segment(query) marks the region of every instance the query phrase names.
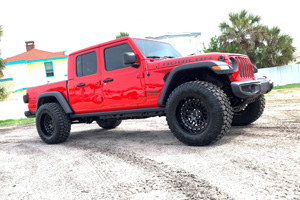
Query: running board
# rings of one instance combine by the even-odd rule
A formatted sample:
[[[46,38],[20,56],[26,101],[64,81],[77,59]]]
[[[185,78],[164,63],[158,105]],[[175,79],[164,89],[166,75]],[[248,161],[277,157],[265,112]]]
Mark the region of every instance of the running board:
[[[160,116],[164,116],[165,114],[165,107],[158,107],[154,108],[145,108],[141,109],[123,110],[113,111],[99,112],[89,113],[75,114],[69,116],[73,119],[83,118],[98,117],[101,119],[135,119],[151,117]]]

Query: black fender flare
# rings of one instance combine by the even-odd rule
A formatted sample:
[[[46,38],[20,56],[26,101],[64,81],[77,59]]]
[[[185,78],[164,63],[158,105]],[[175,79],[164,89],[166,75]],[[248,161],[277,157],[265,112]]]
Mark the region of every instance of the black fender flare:
[[[221,61],[204,61],[202,62],[198,62],[181,65],[178,66],[172,69],[172,70],[167,77],[165,77],[166,80],[158,100],[158,105],[161,106],[166,104],[167,99],[169,95],[172,91],[169,91],[174,87],[170,87],[175,84],[176,84],[176,76],[178,76],[181,72],[186,71],[191,71],[197,69],[206,69],[211,71],[217,75],[228,74],[228,75],[233,74],[234,71],[233,68],[226,63]],[[213,66],[228,66],[229,69],[217,70],[212,69]]]
[[[38,96],[36,107],[36,112],[41,105],[42,101],[42,99],[46,98],[53,97],[57,100],[60,105],[64,110],[66,114],[72,114],[73,112],[73,111],[68,102],[65,98],[62,93],[56,91],[54,92],[49,92],[43,93]]]

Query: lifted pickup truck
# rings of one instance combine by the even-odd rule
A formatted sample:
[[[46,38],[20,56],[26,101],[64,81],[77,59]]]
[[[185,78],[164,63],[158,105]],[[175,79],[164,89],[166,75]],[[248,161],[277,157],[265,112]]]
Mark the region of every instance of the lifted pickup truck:
[[[216,141],[229,131],[231,125],[244,126],[256,121],[263,112],[265,104],[264,94],[270,91],[273,87],[273,83],[265,78],[255,79],[254,73],[258,71],[246,55],[223,53],[213,53],[183,57],[170,44],[157,41],[125,37],[77,51],[69,55],[68,62],[68,80],[60,82],[29,88],[23,98],[29,109],[24,114],[28,117],[36,117],[36,125],[39,135],[44,142],[51,144],[64,142],[70,134],[71,124],[78,123],[91,123],[95,120],[101,128],[107,129],[116,128],[124,119],[137,119],[158,116],[165,116],[168,124],[175,137],[185,144],[197,146],[202,145],[208,145]]]

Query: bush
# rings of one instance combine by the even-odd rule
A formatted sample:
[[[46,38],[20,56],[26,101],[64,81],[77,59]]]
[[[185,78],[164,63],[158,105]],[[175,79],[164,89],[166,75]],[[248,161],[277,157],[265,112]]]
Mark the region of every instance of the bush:
[[[7,92],[6,92],[4,87],[0,87],[0,101],[2,101],[6,99],[8,95]]]

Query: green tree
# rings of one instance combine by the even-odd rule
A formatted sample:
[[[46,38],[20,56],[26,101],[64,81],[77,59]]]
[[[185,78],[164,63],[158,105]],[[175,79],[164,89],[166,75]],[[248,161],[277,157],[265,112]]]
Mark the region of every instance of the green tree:
[[[289,35],[279,33],[282,31],[277,27],[272,27],[274,28],[268,28],[267,31],[269,37],[265,40],[266,45],[262,47],[257,56],[258,58],[258,62],[257,66],[261,68],[266,67],[271,67],[276,66],[287,65],[289,62],[293,57],[293,53],[294,53],[296,49],[292,44],[293,42],[293,38]]]
[[[3,71],[5,68],[4,62],[1,58],[1,49],[0,52],[0,78],[2,78],[4,76]],[[0,24],[0,40],[1,42],[1,38],[3,33],[2,27]]]
[[[220,48],[220,44],[218,39],[217,36],[215,36],[211,38],[208,47],[205,47],[204,42],[203,45],[203,51],[204,53],[215,52],[221,52]]]
[[[245,10],[240,11],[242,12],[236,13],[229,13],[229,19],[230,23],[222,22],[219,26],[221,31],[221,35],[217,38],[216,36],[212,38],[208,47],[209,48],[204,48],[204,52],[214,52],[212,51],[225,52],[240,53],[247,54],[250,58],[252,63],[256,65],[258,68],[279,66],[288,64],[289,61],[292,60],[292,55],[296,48],[292,45],[293,41],[292,37],[288,35],[281,34],[278,27],[269,28],[266,26],[260,24],[261,16],[250,14]]]
[[[129,36],[129,33],[124,32],[120,32],[120,34],[116,36],[116,40],[118,38],[126,37]]]
[[[3,71],[5,69],[5,65],[3,60],[1,58],[1,49],[0,51],[0,78],[2,78],[4,76]],[[7,94],[5,90],[5,88],[0,86],[0,101],[1,101],[7,98]],[[1,42],[1,38],[3,33],[2,27],[0,24],[0,40]]]
[[[229,18],[230,24],[223,22],[219,25],[219,27],[222,33],[219,39],[220,43],[223,47],[227,47],[235,43],[236,45],[241,47],[241,51],[243,54],[247,54],[247,52],[253,49],[259,48],[259,47],[263,46],[263,41],[268,38],[267,30],[266,27],[260,24],[260,20],[261,20],[260,16],[250,14],[245,10],[243,10],[239,13],[230,13]]]
[[[241,51],[241,47],[237,45],[237,44],[233,42],[228,45],[225,47],[221,45],[217,36],[213,36],[215,37],[212,37],[209,44],[207,49],[203,43],[203,51],[204,53],[215,52],[220,52],[237,53],[242,53]]]

